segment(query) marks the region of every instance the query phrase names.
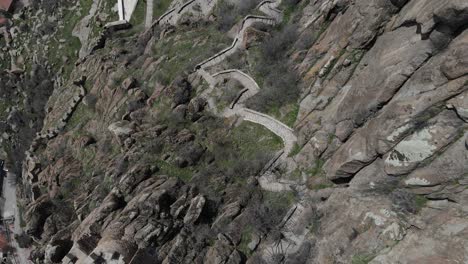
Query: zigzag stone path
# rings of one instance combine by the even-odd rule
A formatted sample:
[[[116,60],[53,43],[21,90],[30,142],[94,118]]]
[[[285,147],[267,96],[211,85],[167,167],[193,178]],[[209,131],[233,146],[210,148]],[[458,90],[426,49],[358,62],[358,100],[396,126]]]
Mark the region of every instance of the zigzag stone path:
[[[23,180],[31,186],[31,194],[32,200],[37,199],[40,194],[39,188],[37,185],[37,176],[35,172],[40,165],[37,158],[34,153],[38,149],[41,144],[45,144],[49,140],[55,138],[65,127],[67,123],[83,98],[85,96],[86,92],[81,84],[77,84],[79,88],[78,93],[74,95],[72,99],[66,112],[62,116],[59,120],[57,126],[53,128],[49,128],[46,132],[37,133],[31,144],[30,148],[25,152],[26,160],[26,165],[23,169]]]
[[[235,53],[239,49],[241,48],[244,37],[244,33],[246,29],[256,23],[262,23],[270,25],[274,25],[278,22],[274,19],[269,17],[263,16],[259,16],[247,15],[243,20],[240,28],[238,32],[231,45],[211,57],[200,63],[196,66],[196,70],[203,69],[213,66],[219,63],[224,60],[229,56]]]
[[[281,21],[282,17],[282,12],[276,9],[282,1],[274,1],[268,0],[260,3],[256,8],[271,17],[255,16],[246,16],[243,20],[240,28],[233,42],[228,48],[224,49],[196,66],[195,70],[211,87],[203,92],[201,97],[206,99],[210,108],[217,113],[214,101],[209,95],[213,90],[215,85],[225,79],[234,79],[244,86],[244,88],[232,103],[230,107],[224,110],[220,115],[224,117],[239,116],[248,121],[262,125],[280,137],[284,143],[284,149],[263,171],[258,179],[260,186],[265,190],[278,192],[291,190],[291,186],[297,185],[297,182],[280,180],[276,179],[275,175],[271,172],[271,167],[280,160],[286,159],[288,155],[293,148],[297,139],[294,130],[272,117],[244,107],[243,103],[249,98],[255,95],[260,89],[255,80],[247,74],[239,70],[235,69],[226,70],[210,75],[206,70],[206,68],[213,66],[227,58],[241,48],[241,44],[243,40],[245,29],[256,23],[264,23],[273,25]]]
[[[265,127],[280,137],[284,143],[284,153],[282,158],[286,157],[292,149],[297,139],[293,130],[284,124],[272,117],[267,115],[244,107],[242,103],[249,98],[253,96],[258,92],[260,88],[253,78],[239,70],[233,69],[219,72],[211,76],[205,69],[222,61],[237,51],[241,46],[243,40],[245,29],[256,23],[263,23],[272,25],[278,22],[278,18],[274,18],[259,16],[254,16],[248,15],[243,20],[240,28],[231,46],[219,52],[196,66],[197,73],[204,78],[211,87],[200,96],[207,99],[211,109],[215,109],[209,99],[209,95],[219,81],[225,78],[231,78],[240,82],[245,88],[232,104],[230,108],[225,110],[221,116],[228,117],[235,115],[242,116],[244,120],[259,124]],[[279,2],[263,1],[257,8],[260,10],[271,10],[280,4]],[[219,80],[213,81],[214,78]]]

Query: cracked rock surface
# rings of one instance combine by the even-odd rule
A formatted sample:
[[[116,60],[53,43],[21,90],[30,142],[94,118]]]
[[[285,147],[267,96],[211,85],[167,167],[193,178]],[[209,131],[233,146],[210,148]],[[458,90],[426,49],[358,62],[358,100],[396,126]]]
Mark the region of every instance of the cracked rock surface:
[[[138,2],[128,26],[120,27],[115,1],[39,1],[16,1],[0,27],[0,156],[9,172],[3,181],[3,190],[16,191],[16,200],[5,200],[17,213],[12,220],[14,261],[38,263],[210,263],[217,264],[306,263],[316,264],[339,263],[468,263],[468,2],[464,0],[313,0],[213,0],[169,1]],[[1,207],[4,218],[10,208]]]

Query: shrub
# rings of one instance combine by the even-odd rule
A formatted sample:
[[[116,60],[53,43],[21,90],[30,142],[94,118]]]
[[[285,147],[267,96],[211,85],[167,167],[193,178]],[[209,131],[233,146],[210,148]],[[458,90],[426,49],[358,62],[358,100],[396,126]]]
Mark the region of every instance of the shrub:
[[[289,67],[287,55],[288,50],[297,38],[297,25],[290,25],[272,33],[272,36],[263,43],[260,47],[260,57],[255,68],[259,75],[264,76],[263,89],[254,97],[248,100],[247,106],[256,110],[264,112],[281,106],[293,102],[299,98],[300,91],[297,85],[298,75],[293,71]]]
[[[173,85],[174,90],[173,97],[173,107],[177,106],[181,104],[185,104],[189,102],[191,98],[192,87],[190,83],[191,82],[188,82],[186,78],[181,77],[177,77]]]
[[[219,31],[225,32],[229,30],[234,25],[236,17],[236,13],[232,11],[235,9],[233,4],[232,4],[225,1],[221,2],[217,9],[216,13],[218,18],[218,25],[217,27]]]
[[[395,189],[391,194],[391,201],[392,199],[394,209],[398,210],[399,211],[413,213],[417,213],[425,204],[427,200],[424,196],[416,195],[407,191],[408,190],[400,189]]]

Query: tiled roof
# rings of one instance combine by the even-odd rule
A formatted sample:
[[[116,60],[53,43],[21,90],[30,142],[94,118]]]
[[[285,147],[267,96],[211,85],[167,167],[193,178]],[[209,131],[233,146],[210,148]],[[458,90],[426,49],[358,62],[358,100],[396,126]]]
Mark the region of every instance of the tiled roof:
[[[12,4],[13,0],[0,0],[0,10],[8,11],[10,8]]]

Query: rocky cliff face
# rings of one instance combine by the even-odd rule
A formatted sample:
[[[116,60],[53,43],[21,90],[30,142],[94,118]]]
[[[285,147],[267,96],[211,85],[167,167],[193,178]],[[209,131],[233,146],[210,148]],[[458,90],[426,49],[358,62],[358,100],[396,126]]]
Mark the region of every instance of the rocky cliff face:
[[[36,263],[462,263],[468,261],[468,50],[468,2],[461,0],[379,0],[363,1],[341,0],[284,0],[268,1],[226,0],[162,1],[137,5],[130,22],[131,29],[104,25],[117,17],[113,1],[82,1],[78,3],[41,1],[18,6],[4,32],[10,39],[0,67],[11,70],[0,75],[3,155],[20,176],[18,194],[24,237],[30,237],[31,259]],[[151,10],[155,19],[151,25],[144,18]]]

